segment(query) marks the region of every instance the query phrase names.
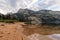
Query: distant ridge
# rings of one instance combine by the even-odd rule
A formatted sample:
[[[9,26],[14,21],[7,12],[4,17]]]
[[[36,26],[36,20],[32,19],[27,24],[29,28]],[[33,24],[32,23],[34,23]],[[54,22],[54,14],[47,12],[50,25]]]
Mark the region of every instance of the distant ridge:
[[[60,24],[60,11],[56,11],[48,10],[43,10],[35,11],[27,9],[20,9],[15,13],[9,13],[5,15],[4,14],[4,19],[5,17],[9,19],[14,19],[20,21],[33,23],[31,24],[42,24],[40,23],[45,24]],[[1,16],[3,14],[0,14],[0,18]]]

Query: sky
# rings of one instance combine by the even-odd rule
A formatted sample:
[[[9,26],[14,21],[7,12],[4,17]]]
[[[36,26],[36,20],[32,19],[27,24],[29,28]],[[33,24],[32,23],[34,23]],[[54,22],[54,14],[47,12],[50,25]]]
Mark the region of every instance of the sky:
[[[4,14],[8,13],[9,12],[17,12],[20,8],[25,9],[26,8],[37,11],[43,9],[53,10],[56,11],[60,11],[60,0],[0,0],[0,12]]]

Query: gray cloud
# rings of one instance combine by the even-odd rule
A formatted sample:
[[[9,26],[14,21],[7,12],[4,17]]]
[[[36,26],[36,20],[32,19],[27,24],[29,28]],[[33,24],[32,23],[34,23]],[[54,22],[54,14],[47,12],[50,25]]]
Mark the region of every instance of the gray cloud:
[[[24,8],[22,9],[27,8],[33,10],[48,9],[55,10],[59,10],[60,8],[60,1],[58,0],[0,0],[0,12],[3,12],[1,13],[6,14],[8,12],[17,12],[19,8]]]

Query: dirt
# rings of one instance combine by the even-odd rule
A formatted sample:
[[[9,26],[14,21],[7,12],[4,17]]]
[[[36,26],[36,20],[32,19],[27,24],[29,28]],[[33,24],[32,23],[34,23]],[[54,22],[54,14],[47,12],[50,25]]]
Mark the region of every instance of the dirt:
[[[53,29],[50,25],[50,27],[46,25],[42,26],[43,25],[36,25],[38,26],[34,25],[27,25],[22,22],[10,23],[4,23],[0,22],[0,40],[31,40],[27,38],[30,36],[31,36],[31,35],[36,33],[42,35],[47,35],[56,34],[60,33],[60,28],[56,27],[53,27]],[[49,39],[50,40],[52,39],[44,36],[39,37],[43,40],[48,40]],[[32,38],[34,38],[33,36]],[[37,38],[36,40],[38,40]],[[46,38],[47,39],[45,39],[45,38]]]
[[[19,23],[12,24],[10,23],[11,24],[7,23],[0,23],[0,40],[22,40],[22,36],[21,27],[20,29],[21,25],[19,25]]]

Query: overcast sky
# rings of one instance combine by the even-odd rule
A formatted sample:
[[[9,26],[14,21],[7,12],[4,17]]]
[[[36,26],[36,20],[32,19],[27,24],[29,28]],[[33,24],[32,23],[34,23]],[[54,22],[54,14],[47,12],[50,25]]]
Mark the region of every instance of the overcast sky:
[[[19,10],[17,9],[23,8],[23,9],[27,8],[33,10],[37,11],[36,10],[44,9],[55,10],[60,11],[60,0],[0,0],[0,12],[4,14],[6,14],[8,12],[17,12]]]

